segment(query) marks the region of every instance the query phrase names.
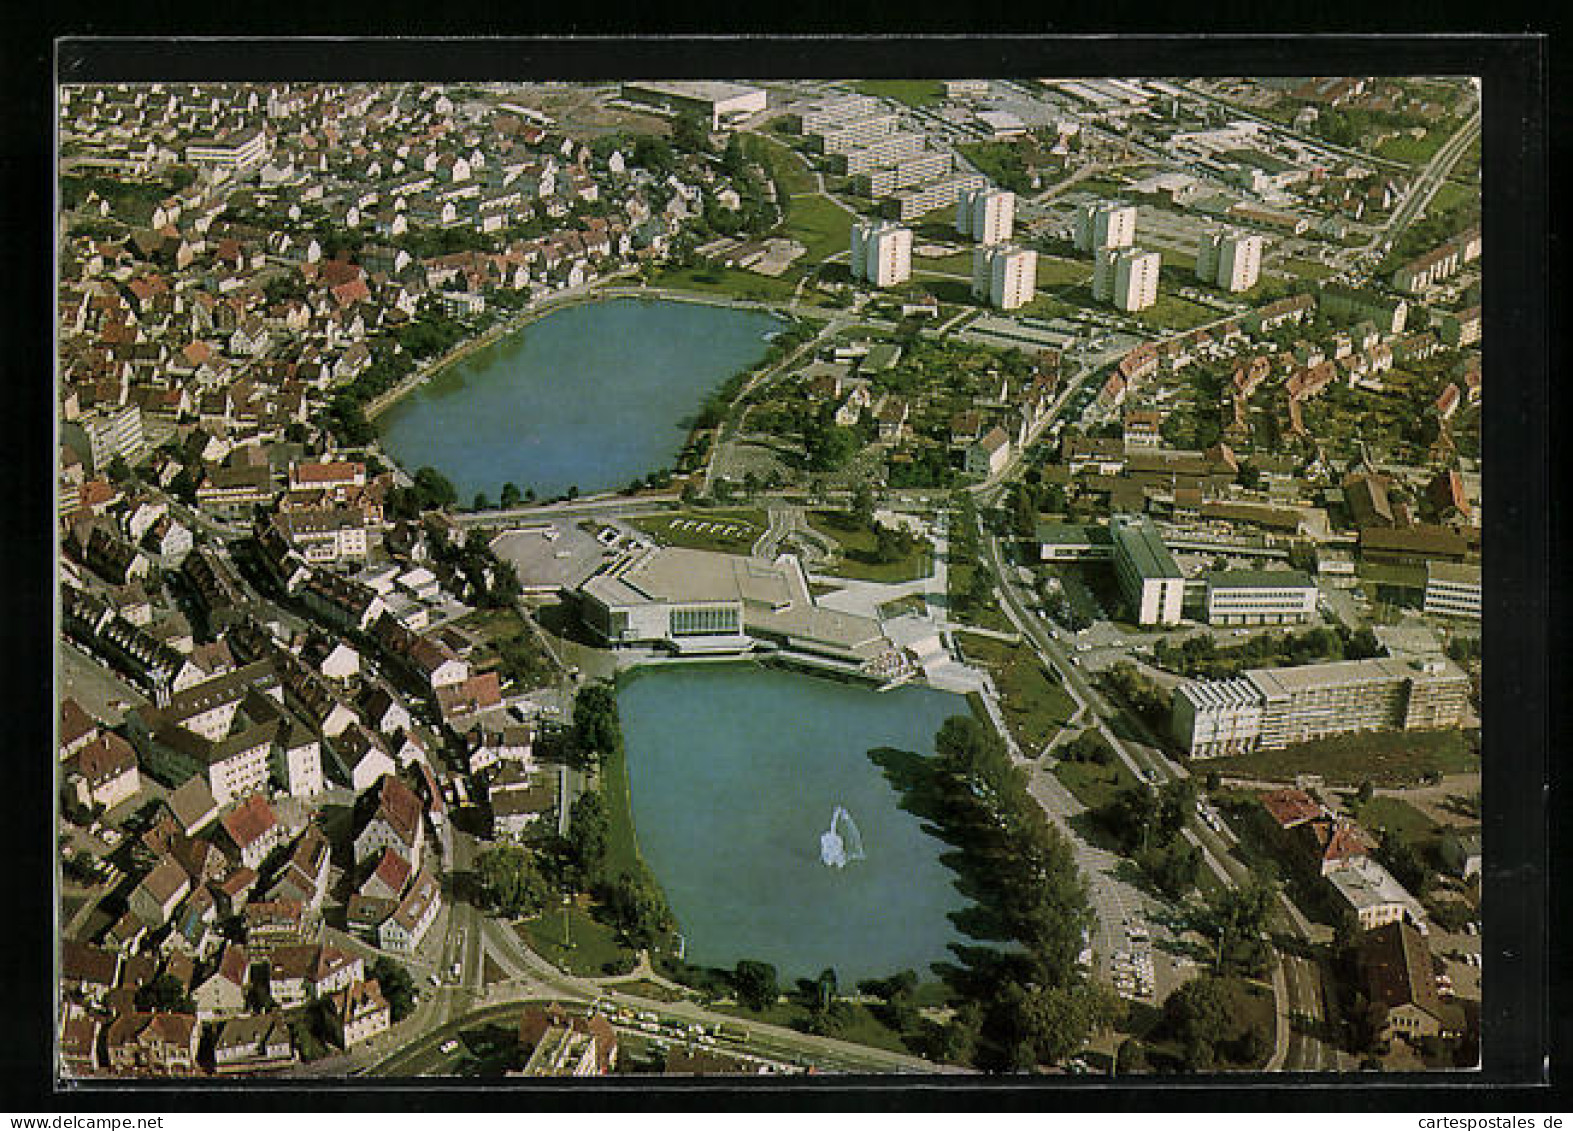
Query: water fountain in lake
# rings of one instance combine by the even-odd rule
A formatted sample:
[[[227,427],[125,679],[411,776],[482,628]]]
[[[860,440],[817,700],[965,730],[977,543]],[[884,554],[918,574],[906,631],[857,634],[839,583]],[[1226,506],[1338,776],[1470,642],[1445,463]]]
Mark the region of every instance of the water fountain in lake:
[[[838,805],[833,812],[829,827],[820,837],[820,848],[822,863],[828,867],[843,868],[849,862],[865,859],[861,836],[857,826],[846,809]]]

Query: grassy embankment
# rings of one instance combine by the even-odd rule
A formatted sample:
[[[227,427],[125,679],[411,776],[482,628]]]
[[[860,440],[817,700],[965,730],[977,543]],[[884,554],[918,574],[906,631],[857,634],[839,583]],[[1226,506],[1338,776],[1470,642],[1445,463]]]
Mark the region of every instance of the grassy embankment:
[[[1425,774],[1453,774],[1479,771],[1480,758],[1465,732],[1457,730],[1426,732],[1383,732],[1346,735],[1274,750],[1263,750],[1232,758],[1211,759],[1197,764],[1222,775],[1270,781],[1292,781],[1297,774],[1319,773],[1328,785],[1353,788],[1368,780],[1378,787],[1401,787],[1417,784]]]
[[[1075,702],[1047,671],[1029,646],[1023,643],[1014,645],[990,638],[965,635],[960,638],[962,649],[969,660],[979,663],[988,669],[1002,698],[1002,711],[1015,739],[1026,753],[1037,754],[1068,723],[1075,710]]]

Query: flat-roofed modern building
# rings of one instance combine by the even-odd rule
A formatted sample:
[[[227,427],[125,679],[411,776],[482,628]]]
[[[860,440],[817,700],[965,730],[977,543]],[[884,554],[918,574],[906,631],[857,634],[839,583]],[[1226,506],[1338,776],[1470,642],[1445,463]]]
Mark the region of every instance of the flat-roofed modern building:
[[[1202,237],[1198,250],[1195,269],[1198,279],[1232,292],[1242,292],[1254,286],[1259,278],[1265,240],[1261,236],[1233,230],[1206,232]]]
[[[936,210],[953,206],[962,191],[982,186],[987,182],[981,174],[971,173],[955,173],[896,195],[889,206],[900,220],[908,220]]]
[[[1429,934],[1423,906],[1382,865],[1368,857],[1357,857],[1327,872],[1327,880],[1342,901],[1356,914],[1362,930],[1370,931],[1394,922],[1407,922],[1422,935]]]
[[[711,130],[718,130],[767,108],[767,92],[760,88],[737,83],[714,81],[635,81],[623,83],[622,95],[629,100],[659,106],[673,112],[693,108],[709,116]]]
[[[900,118],[892,113],[877,111],[867,116],[807,131],[808,137],[813,140],[820,151],[828,155],[845,155],[897,132],[900,125]]]
[[[1029,303],[1034,299],[1037,268],[1037,251],[1008,244],[993,244],[974,248],[973,262],[972,295],[999,309],[1012,311]]]
[[[227,170],[258,168],[268,159],[269,145],[265,132],[259,129],[227,133],[217,138],[194,139],[185,146],[185,159],[188,164]]]
[[[1044,561],[1106,561],[1111,559],[1113,551],[1112,541],[1108,527],[1090,524],[1056,523],[1038,523],[1037,538],[1040,545],[1040,558]]]
[[[1206,578],[1205,603],[1207,622],[1213,625],[1251,625],[1305,623],[1311,619],[1317,607],[1318,589],[1308,574],[1293,570],[1238,570],[1213,572]]]
[[[918,153],[898,160],[893,164],[872,168],[854,176],[855,187],[865,195],[875,198],[887,196],[900,189],[941,178],[953,171],[952,158],[948,153],[936,151]]]
[[[1111,303],[1117,308],[1129,312],[1137,312],[1156,305],[1161,263],[1161,254],[1131,247],[1121,249],[1105,249],[1097,252],[1092,289],[1094,299]]]
[[[1444,729],[1459,724],[1467,705],[1468,679],[1457,667],[1442,659],[1405,661],[1389,657],[1274,669],[1254,669],[1228,681],[1187,681],[1174,690],[1171,731],[1191,757],[1212,757],[1269,749],[1359,731]]]
[[[1074,234],[1074,243],[1077,249],[1086,252],[1095,252],[1106,249],[1128,248],[1134,244],[1137,220],[1137,210],[1135,206],[1113,202],[1094,201],[1081,205],[1077,213]]]
[[[1177,624],[1181,618],[1184,594],[1184,577],[1150,519],[1143,517],[1115,516],[1110,523],[1114,568],[1123,594],[1131,606],[1134,620],[1140,625]]]
[[[924,152],[927,142],[923,135],[907,132],[898,132],[872,142],[867,146],[853,150],[839,156],[836,162],[846,174],[855,176],[883,166],[891,165]]]
[[[1015,194],[1007,190],[989,187],[964,190],[959,196],[957,203],[955,226],[958,233],[972,238],[983,245],[1007,243],[1012,237],[1015,202]]]
[[[840,94],[795,107],[792,116],[800,133],[814,133],[858,119],[867,117],[881,109],[882,105],[877,99],[861,94]]]
[[[852,226],[850,237],[850,266],[853,279],[866,281],[877,287],[890,287],[906,281],[911,275],[912,230],[888,221],[863,221]]]
[[[1433,560],[1427,562],[1427,579],[1423,609],[1428,614],[1479,620],[1481,616],[1481,571],[1480,566]]]
[[[749,557],[678,548],[648,548],[625,553],[578,588],[580,618],[596,637],[610,647],[657,647],[683,654],[733,654],[752,650],[759,641],[848,664],[863,665],[890,653],[892,646],[875,619],[821,607],[814,601],[806,576],[794,558],[785,557],[772,564]]]

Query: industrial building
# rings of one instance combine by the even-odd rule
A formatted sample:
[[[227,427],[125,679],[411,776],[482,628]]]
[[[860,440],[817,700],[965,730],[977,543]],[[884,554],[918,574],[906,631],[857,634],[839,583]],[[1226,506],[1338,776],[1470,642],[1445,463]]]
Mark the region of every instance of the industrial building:
[[[1095,252],[1107,249],[1129,248],[1134,244],[1137,220],[1137,210],[1135,206],[1111,202],[1094,201],[1081,205],[1077,212],[1074,233],[1074,242],[1077,249],[1086,252]]]
[[[1264,246],[1264,241],[1261,236],[1233,230],[1207,232],[1202,236],[1197,255],[1195,269],[1196,277],[1203,282],[1231,292],[1243,292],[1254,286],[1259,279]]]
[[[986,187],[964,190],[957,200],[955,227],[960,235],[969,236],[981,244],[989,245],[1009,242],[1012,236],[1015,201],[1015,194],[1006,190]]]
[[[1094,298],[1099,301],[1110,302],[1118,309],[1129,312],[1138,312],[1156,305],[1161,262],[1161,254],[1131,247],[1121,249],[1104,249],[1097,252],[1092,289]]]
[[[850,236],[850,266],[852,277],[882,288],[900,284],[911,277],[912,230],[888,221],[862,221],[852,226]]]
[[[1304,623],[1309,621],[1315,613],[1319,597],[1316,585],[1306,573],[1293,570],[1240,570],[1214,572],[1208,575],[1205,585],[1205,606],[1207,622],[1212,625],[1254,625]]]
[[[1181,620],[1184,592],[1184,577],[1151,520],[1145,517],[1114,516],[1109,527],[1113,550],[1112,558],[1122,593],[1131,607],[1134,621],[1139,625],[1176,624]]]
[[[1184,682],[1174,691],[1171,732],[1190,757],[1213,757],[1248,753],[1257,749],[1279,749],[1289,745],[1358,731],[1442,729],[1458,725],[1467,704],[1468,680],[1462,671],[1444,659],[1405,661],[1390,657],[1273,669],[1253,669],[1232,680]]]
[[[972,295],[998,309],[1013,310],[1030,303],[1034,299],[1037,269],[1037,251],[1006,244],[992,244],[975,248],[973,255]]]
[[[622,95],[627,100],[657,106],[674,113],[684,110],[697,110],[709,117],[711,131],[722,129],[767,108],[767,93],[764,89],[737,83],[709,81],[633,81],[622,84]]]

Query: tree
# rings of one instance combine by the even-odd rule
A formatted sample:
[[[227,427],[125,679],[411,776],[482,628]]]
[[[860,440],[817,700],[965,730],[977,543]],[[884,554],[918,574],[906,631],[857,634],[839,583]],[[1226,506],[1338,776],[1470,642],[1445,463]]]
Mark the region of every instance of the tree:
[[[501,508],[510,509],[519,505],[522,495],[517,485],[510,481],[505,483],[501,489],[500,500]]]
[[[599,792],[588,792],[581,795],[570,808],[570,822],[567,840],[574,862],[583,876],[592,877],[599,873],[604,862],[609,832],[609,823],[604,802]]]
[[[490,502],[486,492],[476,492],[472,505],[472,510],[477,511],[482,511],[490,509]]]
[[[680,150],[697,153],[709,153],[710,143],[709,123],[701,112],[691,109],[678,112],[673,121],[671,136],[672,146]]]
[[[733,976],[733,987],[739,1003],[757,1012],[775,1003],[779,996],[777,973],[774,965],[752,960],[740,960],[735,966]]]
[[[162,973],[150,981],[138,987],[134,996],[136,1007],[141,1010],[151,1010],[163,1012],[191,1012],[194,1007],[189,994],[179,980],[169,973]]]
[[[409,1015],[415,1006],[416,988],[413,979],[405,967],[386,956],[380,956],[370,965],[369,976],[377,981],[384,997],[389,1003],[393,1022],[397,1023]]]
[[[871,486],[865,481],[860,481],[853,490],[848,514],[850,519],[857,527],[872,529],[874,525],[875,496]]]
[[[536,913],[544,906],[548,895],[548,887],[533,858],[522,846],[509,843],[496,843],[485,849],[476,859],[475,876],[481,902],[509,917],[518,917]]]
[[[582,688],[574,703],[573,726],[576,747],[594,764],[607,754],[623,748],[615,695],[610,685],[605,683],[595,683]]]
[[[622,873],[608,885],[602,887],[600,894],[613,923],[622,939],[630,947],[645,949],[652,948],[672,925],[672,916],[659,890],[649,876]]]
[[[1361,782],[1356,793],[1356,799],[1359,805],[1363,806],[1370,802],[1374,796],[1374,785],[1371,780],[1367,779]]]

